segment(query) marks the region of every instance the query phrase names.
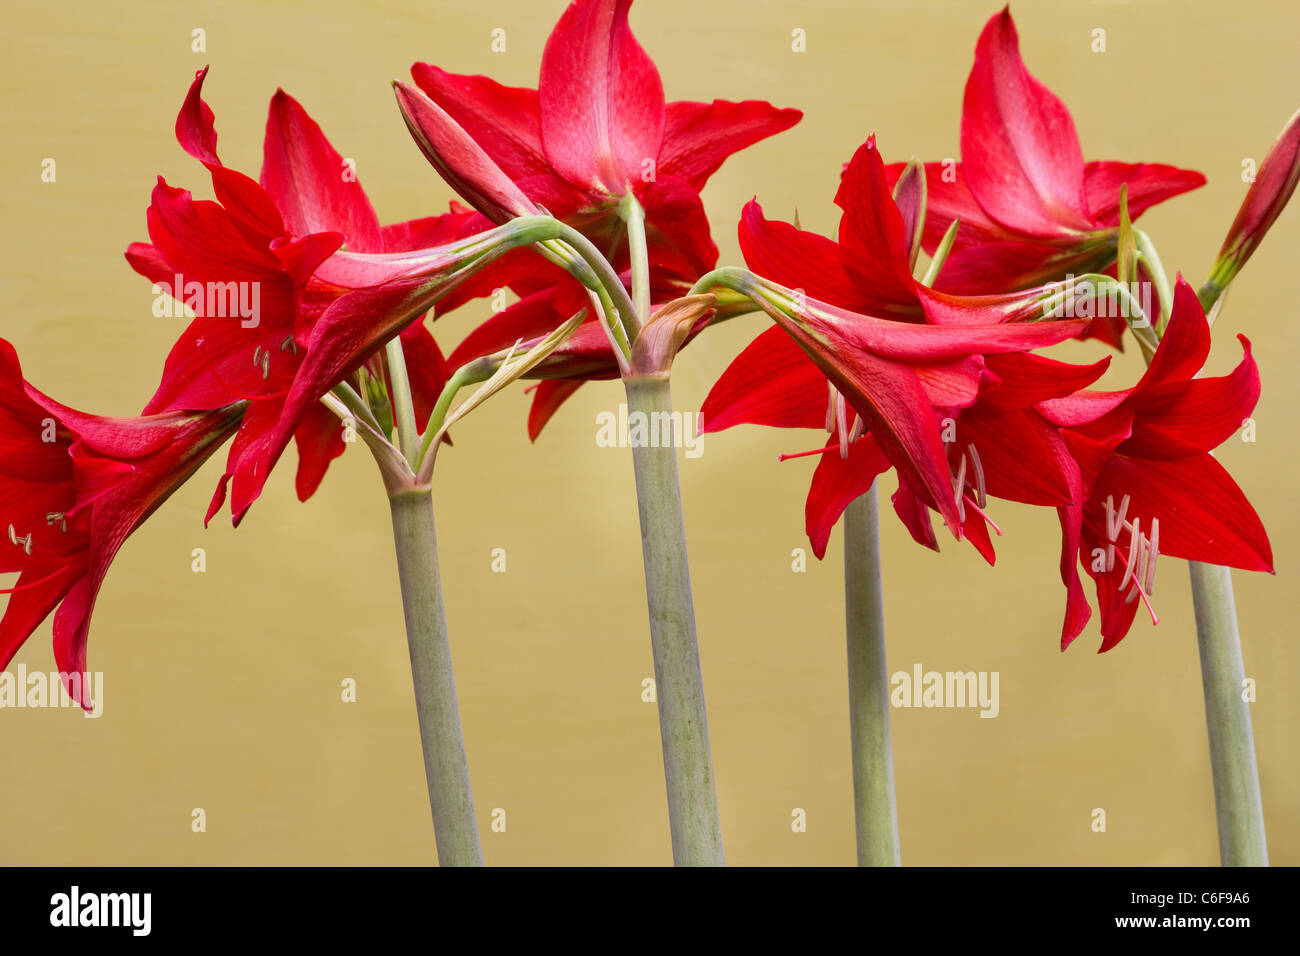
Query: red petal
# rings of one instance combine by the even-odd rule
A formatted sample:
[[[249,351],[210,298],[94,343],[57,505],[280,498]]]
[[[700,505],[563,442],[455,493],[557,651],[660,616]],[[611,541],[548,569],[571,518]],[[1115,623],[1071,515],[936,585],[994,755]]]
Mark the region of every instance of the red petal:
[[[781,427],[820,428],[824,426],[829,393],[827,378],[782,328],[774,325],[756,337],[727,368],[707,396],[701,408],[699,427],[701,433],[714,432],[743,423]]]
[[[1109,494],[1118,505],[1124,495],[1131,495],[1129,519],[1138,516],[1144,529],[1150,528],[1152,518],[1160,519],[1159,549],[1162,554],[1253,571],[1273,571],[1273,557],[1267,534],[1249,501],[1224,468],[1207,453],[1169,461],[1138,459],[1116,454],[1111,458],[1092,488],[1086,518],[1097,534],[1104,531],[1104,502]]]
[[[739,241],[746,265],[757,274],[791,288],[803,288],[807,295],[850,310],[875,314],[892,314],[893,304],[882,303],[860,287],[845,269],[843,253],[836,242],[816,234],[799,230],[785,222],[767,220],[759,204],[752,200],[744,207],[739,226]],[[913,303],[905,312],[910,318],[919,317],[920,310]]]
[[[1133,392],[1138,393],[1151,387],[1169,382],[1184,382],[1196,376],[1204,366],[1210,350],[1210,328],[1195,292],[1179,274],[1175,285],[1174,298],[1169,321],[1151,363]]]
[[[974,64],[965,91],[961,137],[963,168],[971,191],[983,209],[996,221],[1034,236],[1054,236],[1066,231],[1086,231],[1092,228],[1084,186],[1082,153],[1074,123],[1065,105],[1027,71],[1019,53],[1017,33],[1008,9],[989,20],[979,39]]]
[[[796,109],[778,109],[763,101],[732,102],[716,100],[709,104],[683,101],[668,103],[662,145],[659,154],[659,171],[682,178],[698,191],[729,156],[759,141],[790,128],[802,118],[802,112]]]
[[[259,247],[252,245],[224,207],[212,201],[195,201],[188,190],[170,187],[159,177],[147,215],[149,233],[159,256],[181,274],[186,281],[254,281],[280,271],[279,263],[266,246]]]
[[[813,476],[806,504],[806,531],[817,559],[824,558],[831,531],[846,507],[869,489],[879,474],[889,469],[890,463],[869,434],[850,444],[848,459],[842,458],[836,449],[822,455]]]
[[[569,5],[549,37],[542,60],[539,96],[542,138],[547,158],[554,170],[574,184],[619,196],[631,190],[633,183],[641,183],[646,161],[657,162],[664,136],[665,104],[661,80],[653,61],[635,39],[626,19],[632,0],[576,0]]]
[[[1109,356],[1091,365],[1073,365],[1030,353],[1009,353],[1004,355],[990,355],[985,359],[987,367],[997,376],[997,382],[986,391],[985,396],[991,402],[1010,407],[1024,407],[1048,400],[1069,396],[1087,387],[1103,375],[1112,361]]]
[[[875,297],[907,307],[915,302],[914,282],[908,260],[908,231],[893,199],[880,155],[872,136],[855,154],[844,173],[835,201],[844,212],[840,225],[839,242],[843,249],[845,269]]]
[[[1184,384],[1174,383],[1142,390],[1134,395],[1132,404],[1135,414],[1132,437],[1123,445],[1123,452],[1140,457],[1163,458],[1181,457],[1214,449],[1234,434],[1254,408],[1260,395],[1260,380],[1257,366],[1251,354],[1249,340],[1239,334],[1245,353],[1244,358],[1230,375],[1213,378],[1198,378]]]
[[[1032,410],[1012,411],[981,405],[961,416],[957,430],[958,448],[964,451],[966,444],[973,445],[981,461],[988,493],[999,498],[1033,505],[1052,506],[1068,505],[1074,499],[1068,482],[1069,472],[1077,468],[1059,431]]]
[[[1161,164],[1094,161],[1086,164],[1084,171],[1086,193],[1091,217],[1098,225],[1115,227],[1119,222],[1119,190],[1122,185],[1127,184],[1127,206],[1131,219],[1135,219],[1151,206],[1204,185],[1207,179],[1201,173]]]
[[[322,232],[338,232],[345,235],[348,249],[359,252],[382,252],[378,219],[361,185],[315,122],[294,98],[279,89],[271,100],[266,127],[261,184],[275,201],[289,231],[301,235]]]
[[[9,597],[0,626],[0,669],[6,668],[16,653],[31,634],[64,598],[75,582],[85,572],[84,559],[77,564],[60,569],[51,575],[48,568],[27,570],[22,573]]]
[[[346,448],[341,422],[328,408],[319,403],[307,411],[294,436],[298,454],[298,466],[295,482],[295,489],[299,500],[305,502],[314,494],[324,477],[331,461],[342,455]]]
[[[931,510],[912,492],[907,484],[900,480],[898,488],[890,499],[896,513],[916,542],[935,551],[940,551],[933,526]]]

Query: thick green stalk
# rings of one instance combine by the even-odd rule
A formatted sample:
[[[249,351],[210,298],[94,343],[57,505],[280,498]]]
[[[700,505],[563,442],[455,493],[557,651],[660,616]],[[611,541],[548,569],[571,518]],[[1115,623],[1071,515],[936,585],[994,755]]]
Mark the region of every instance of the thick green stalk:
[[[711,755],[686,548],[674,437],[669,414],[672,409],[669,383],[666,377],[626,379],[629,416],[643,414],[651,427],[659,423],[658,440],[632,447],[640,519],[647,596],[674,862],[680,866],[720,866],[725,864]]]
[[[858,866],[900,866],[900,852],[890,729],[890,707],[883,610],[877,489],[874,483],[866,493],[849,504],[844,513],[845,594],[850,720]]]
[[[633,304],[639,321],[643,323],[649,318],[651,303],[650,272],[644,210],[631,192],[622,197],[619,207],[620,216],[626,221],[631,272]]]
[[[1189,566],[1196,623],[1214,787],[1221,862],[1223,866],[1268,866],[1268,855],[1249,703],[1244,698],[1244,669],[1229,568],[1191,562]]]
[[[397,427],[400,450],[412,468],[416,465],[416,456],[420,447],[420,438],[417,427],[408,372],[400,336],[395,336],[385,345],[390,387],[390,399],[393,404],[395,423]]]
[[[390,504],[418,718],[439,862],[443,866],[482,866],[483,860],[461,726],[439,573],[432,497],[427,491],[412,491],[390,497]]]

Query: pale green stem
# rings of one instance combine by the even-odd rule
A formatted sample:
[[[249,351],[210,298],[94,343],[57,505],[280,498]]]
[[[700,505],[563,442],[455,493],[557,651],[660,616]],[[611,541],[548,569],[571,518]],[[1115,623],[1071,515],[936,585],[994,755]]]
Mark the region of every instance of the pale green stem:
[[[483,861],[459,713],[440,581],[432,496],[427,492],[411,492],[390,497],[390,504],[419,726],[439,861],[441,866],[482,866]]]
[[[428,491],[409,490],[390,495],[390,507],[426,778],[440,866],[482,866],[483,862],[457,700],[439,570],[432,498]],[[399,338],[395,337],[386,344],[390,396],[396,420],[401,453],[410,468],[414,466],[420,445],[408,372]]]
[[[370,407],[352,387],[346,382],[341,382],[330,391],[356,419],[372,428],[378,434],[382,434],[382,430]]]
[[[630,256],[633,303],[638,321],[644,323],[649,317],[651,304],[650,273],[644,211],[640,204],[632,193],[627,193],[620,202],[619,213],[626,222]]]
[[[736,267],[721,267],[710,272],[699,279],[691,288],[687,295],[696,295],[705,293],[716,287],[720,286],[746,295],[750,294],[749,283],[753,278],[752,272]]]
[[[1189,562],[1206,711],[1221,860],[1223,866],[1268,866],[1268,854],[1249,703],[1245,699],[1245,676],[1229,568]]]
[[[851,740],[858,866],[900,866],[900,850],[890,728],[890,708],[882,593],[877,490],[875,482],[867,492],[849,504],[844,513],[845,595]]]
[[[390,391],[401,452],[413,469],[419,447],[419,437],[410,386],[409,377],[400,336],[394,336],[386,345],[386,353]]]
[[[685,539],[674,437],[661,434],[653,447],[637,444],[632,449],[638,499],[647,597],[673,853],[676,866],[721,866],[725,863],[710,746]],[[627,379],[625,385],[630,414],[644,414],[648,421],[671,421],[672,401],[667,377]]]

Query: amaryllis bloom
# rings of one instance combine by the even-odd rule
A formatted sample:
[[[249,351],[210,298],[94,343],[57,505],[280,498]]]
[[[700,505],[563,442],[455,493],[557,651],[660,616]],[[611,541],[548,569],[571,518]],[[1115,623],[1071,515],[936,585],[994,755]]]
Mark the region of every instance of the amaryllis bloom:
[[[961,160],[926,163],[929,210],[922,242],[932,252],[954,219],[961,219],[955,242],[935,286],[942,290],[970,293],[999,292],[1046,282],[1069,273],[1080,274],[1102,270],[1115,256],[1121,186],[1126,184],[1129,215],[1134,218],[1153,205],[1205,184],[1201,173],[1158,164],[1084,160],[1074,122],[1064,103],[1029,73],[1020,57],[1017,32],[1008,8],[989,20],[977,43],[974,65],[966,85],[961,126]],[[903,170],[900,164],[890,171],[896,177]]]
[[[411,68],[414,82],[438,107],[417,117],[404,102],[409,126],[428,129],[421,146],[445,141],[435,124],[456,123],[530,200],[589,236],[621,270],[627,266],[624,226],[616,211],[621,197],[632,193],[645,209],[651,267],[688,283],[713,267],[718,256],[699,194],[706,181],[732,153],[796,124],[802,113],[758,101],[666,102],[657,67],[633,35],[627,20],[631,0],[572,0],[549,37],[542,60],[538,90],[505,87],[484,76],[454,74],[421,62]],[[516,213],[497,202],[482,205],[482,191],[464,186],[485,181],[481,170],[464,168],[465,156],[443,155],[437,165],[464,197],[491,217]]]
[[[834,202],[843,210],[836,241],[766,217],[756,200],[745,206],[739,227],[740,246],[747,265],[757,274],[844,309],[888,319],[944,325],[987,324],[1042,317],[1046,310],[1039,305],[1060,290],[1054,285],[988,295],[955,295],[931,289],[913,278],[915,223],[925,219],[925,207],[909,203],[904,211],[892,196],[889,173],[872,136],[859,148],[845,168]]]
[[[1058,428],[1045,420],[1033,407],[1042,400],[1069,395],[1096,380],[1106,370],[1108,359],[1091,366],[1076,366],[1029,354],[1015,353],[972,357],[968,364],[974,380],[922,377],[934,426],[945,447],[963,535],[992,564],[994,557],[984,512],[986,495],[1036,505],[1062,506],[1073,502],[1070,474],[1076,472]],[[892,466],[868,431],[824,373],[782,328],[764,331],[732,362],[711,391],[701,410],[701,430],[712,433],[741,423],[790,428],[824,429],[832,435],[829,444],[815,452],[819,457],[806,502],[806,529],[815,554],[823,558],[833,527],[848,504],[868,490],[877,477]],[[928,505],[902,480],[892,502],[897,513],[919,544],[938,550]]]
[[[86,709],[92,707],[85,676],[87,638],[93,606],[111,562],[127,537],[175,491],[236,430],[244,408],[243,402],[204,412],[172,412],[135,418],[105,418],[73,410],[45,396],[24,380],[16,353],[8,342],[0,339],[0,526],[7,539],[0,544],[0,572],[18,572],[0,627],[0,670],[7,665],[22,644],[56,606],[53,629],[55,659],[69,693]]]
[[[158,182],[147,217],[152,244],[134,243],[126,254],[133,267],[197,313],[168,356],[161,384],[144,412],[214,408],[242,399],[251,403],[209,515],[216,512],[232,479],[232,509],[237,523],[260,491],[267,475],[256,472],[274,427],[281,428],[288,392],[309,360],[307,352],[314,331],[332,303],[353,291],[383,288],[385,283],[403,282],[400,299],[413,287],[444,279],[457,263],[458,242],[473,250],[474,238],[493,225],[476,212],[462,211],[381,227],[356,175],[299,104],[281,90],[271,100],[260,183],[223,165],[218,157],[213,114],[200,97],[206,69],[194,81],[176,122],[178,142],[210,171],[218,202],[194,201],[189,192]],[[410,357],[410,376],[418,414],[425,420],[447,377],[446,363],[419,315],[376,313],[361,319],[347,336],[330,336],[330,350],[346,352],[337,379],[321,382],[320,395],[369,359],[373,376],[382,381],[387,373],[379,347],[399,331]],[[297,492],[304,501],[316,490],[330,461],[344,451],[343,428],[329,411],[314,401],[294,410],[291,432],[298,442]],[[547,264],[522,252],[511,273],[526,276]],[[460,290],[460,300],[484,293],[491,283]],[[313,369],[339,366],[337,354],[328,362],[318,355]]]
[[[1016,316],[1008,311],[1006,322],[967,322],[938,325],[908,323],[856,313],[802,295],[761,278],[746,283],[746,290],[807,355],[861,419],[861,429],[869,433],[885,459],[897,469],[900,479],[923,504],[937,511],[958,538],[967,519],[959,499],[935,406],[965,407],[975,400],[984,371],[983,356],[1023,352],[1059,343],[1081,331],[1085,321],[1012,321]],[[1041,309],[1036,297],[1025,299],[1023,317],[1036,316]]]
[[[1039,404],[1041,414],[1062,428],[1071,453],[1080,465],[1084,498],[1063,516],[1067,552],[1073,549],[1096,585],[1104,652],[1117,644],[1128,631],[1140,602],[1149,605],[1159,554],[1248,570],[1272,571],[1272,553],[1264,527],[1242,491],[1210,452],[1239,429],[1258,401],[1261,381],[1246,338],[1239,336],[1245,355],[1232,374],[1216,378],[1198,378],[1210,350],[1210,329],[1193,289],[1178,277],[1170,320],[1151,364],[1135,387],[1119,391],[1079,393]],[[1076,636],[1066,632],[1063,647]]]

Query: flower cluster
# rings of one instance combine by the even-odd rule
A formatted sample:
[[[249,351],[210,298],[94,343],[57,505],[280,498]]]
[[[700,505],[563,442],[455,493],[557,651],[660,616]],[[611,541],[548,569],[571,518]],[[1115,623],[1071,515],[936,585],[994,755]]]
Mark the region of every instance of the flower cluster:
[[[1268,537],[1246,497],[1211,453],[1249,417],[1261,390],[1247,339],[1239,365],[1223,378],[1200,378],[1210,346],[1209,308],[1256,246],[1296,186],[1298,125],[1294,118],[1262,169],[1200,297],[1180,276],[1172,283],[1134,219],[1149,207],[1201,185],[1201,174],[1157,163],[1086,161],[1067,107],[1024,68],[1010,12],[994,15],[979,38],[961,117],[961,162],[886,164],[872,135],[843,168],[834,200],[843,212],[836,240],[767,218],[756,201],[741,212],[738,234],[748,270],[721,269],[700,192],[730,154],[795,126],[801,112],[758,101],[667,102],[656,66],[628,27],[629,0],[572,0],[545,46],[537,89],[514,88],[418,62],[394,92],[417,147],[466,202],[441,215],[382,226],[353,170],[297,101],[280,90],[271,99],[258,178],[223,164],[200,70],[176,116],[176,140],[207,171],[214,202],[158,179],[147,210],[148,239],[126,249],[130,266],[192,312],[138,418],[103,418],[65,408],[26,383],[11,346],[0,341],[0,570],[19,573],[0,627],[0,667],[55,608],[54,648],[61,671],[84,672],[90,612],[111,560],[131,532],[231,437],[207,521],[228,503],[238,525],[292,442],[297,448],[297,495],[312,496],[353,429],[377,451],[390,493],[426,487],[454,389],[473,382],[538,379],[527,429],[532,438],[586,380],[667,377],[677,351],[712,324],[758,308],[775,321],[724,371],[701,411],[709,432],[742,423],[827,430],[806,502],[807,532],[819,557],[843,509],[890,469],[898,476],[893,508],[917,543],[938,548],[933,516],[992,563],[993,498],[1057,509],[1063,534],[1059,573],[1068,592],[1062,646],[1079,636],[1091,614],[1079,569],[1094,581],[1104,651],[1125,637],[1140,603],[1150,604],[1160,554],[1253,570],[1272,570]],[[1094,390],[1110,359],[1074,366],[1040,353],[1070,338],[1092,337],[1119,347],[1131,335],[1150,365],[1132,387]],[[426,321],[506,286],[519,300],[481,323],[454,349],[440,348]],[[402,423],[396,390],[411,396],[414,422]],[[1085,294],[1120,309],[1076,309]],[[394,434],[415,457],[393,457]]]

